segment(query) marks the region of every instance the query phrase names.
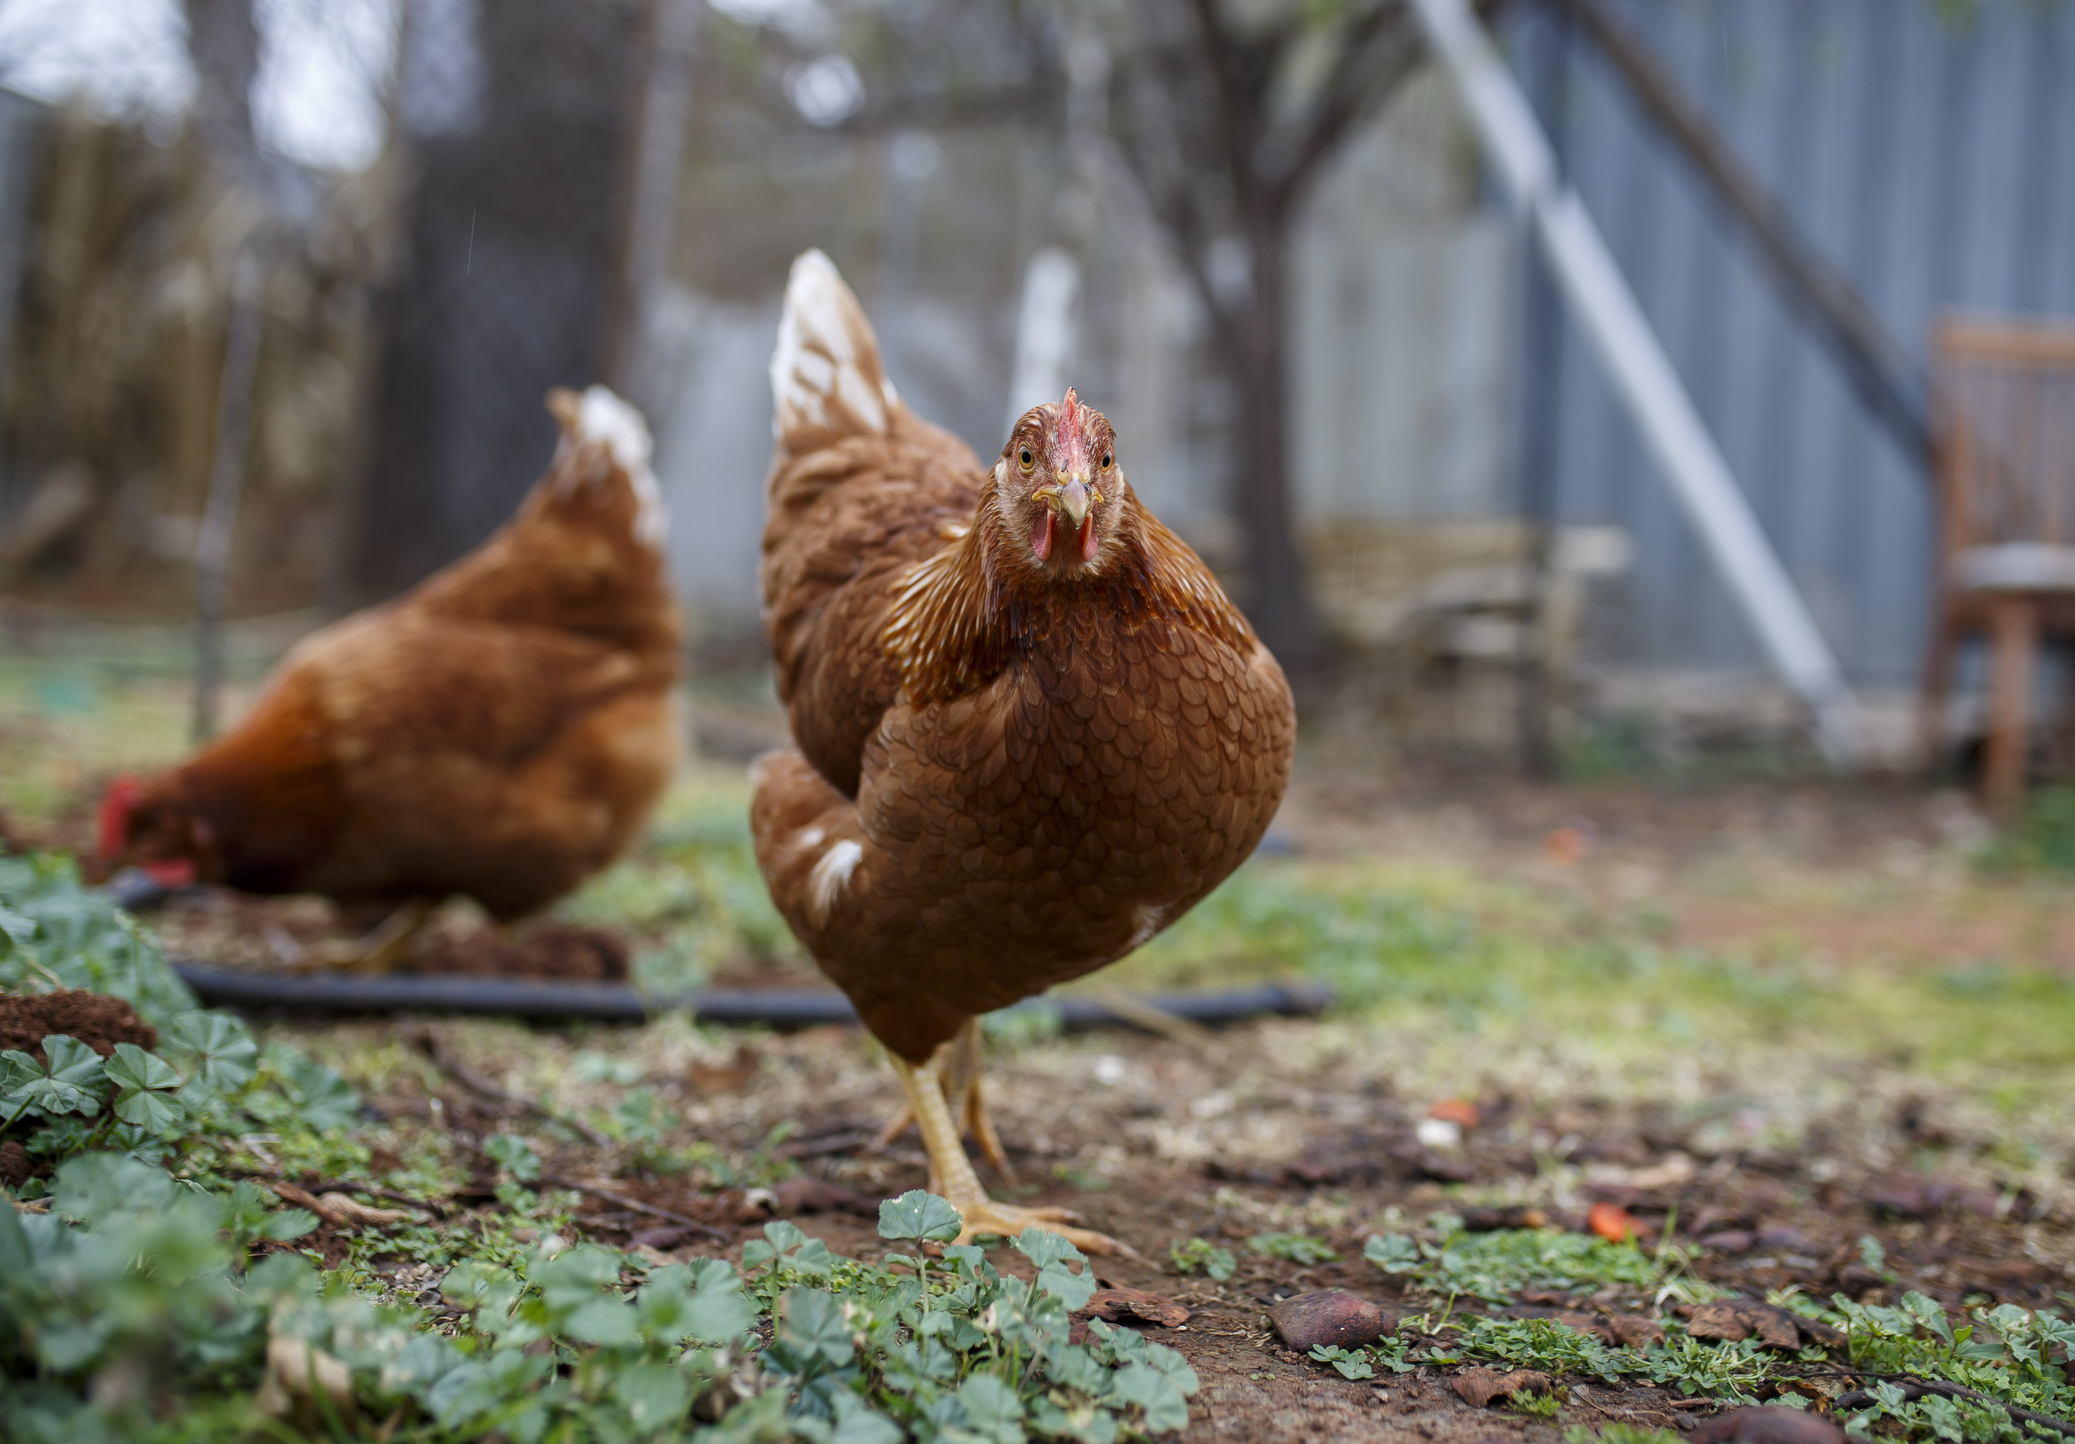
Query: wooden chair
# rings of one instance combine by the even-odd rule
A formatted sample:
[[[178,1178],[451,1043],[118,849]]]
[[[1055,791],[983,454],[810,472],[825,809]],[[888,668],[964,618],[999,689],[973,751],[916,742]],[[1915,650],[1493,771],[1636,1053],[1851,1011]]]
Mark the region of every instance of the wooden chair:
[[[1969,633],[1987,633],[1993,647],[1983,792],[1992,811],[2008,812],[2022,797],[2027,763],[2034,658],[2042,635],[2075,632],[2075,328],[1951,317],[1939,324],[1934,337],[1935,392],[1939,435],[1937,470],[1942,528],[1938,598],[1922,685],[1920,734],[1927,766],[1940,759],[1956,654]]]

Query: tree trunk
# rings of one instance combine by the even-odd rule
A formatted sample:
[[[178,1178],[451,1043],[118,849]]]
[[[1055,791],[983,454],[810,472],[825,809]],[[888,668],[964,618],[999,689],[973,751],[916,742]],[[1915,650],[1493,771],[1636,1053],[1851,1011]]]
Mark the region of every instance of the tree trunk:
[[[1241,530],[1241,556],[1248,580],[1247,613],[1257,632],[1294,680],[1317,674],[1327,661],[1325,633],[1306,586],[1306,568],[1295,542],[1295,515],[1290,485],[1286,363],[1288,316],[1286,239],[1273,224],[1257,227],[1252,238],[1252,283],[1249,297],[1232,322],[1226,354],[1233,384],[1238,464],[1231,480],[1234,490],[1232,513]]]
[[[192,113],[194,131],[211,158],[235,171],[244,169],[257,158],[251,123],[250,92],[258,68],[258,39],[251,0],[186,0],[190,55],[197,74],[197,90]]]

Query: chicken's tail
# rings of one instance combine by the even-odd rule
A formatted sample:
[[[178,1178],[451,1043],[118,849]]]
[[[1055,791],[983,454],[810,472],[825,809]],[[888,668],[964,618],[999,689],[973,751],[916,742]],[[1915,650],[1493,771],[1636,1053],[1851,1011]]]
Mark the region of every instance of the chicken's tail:
[[[878,343],[863,309],[830,260],[819,249],[809,249],[793,262],[770,373],[774,404],[774,438],[780,454],[798,456],[849,436],[886,433],[901,401],[885,375]]]
[[[653,439],[640,411],[604,386],[594,385],[579,394],[564,387],[551,390],[547,404],[563,430],[546,484],[565,494],[586,486],[608,485],[614,477],[624,477],[635,504],[633,527],[638,540],[659,549],[668,532],[668,513],[650,463]]]

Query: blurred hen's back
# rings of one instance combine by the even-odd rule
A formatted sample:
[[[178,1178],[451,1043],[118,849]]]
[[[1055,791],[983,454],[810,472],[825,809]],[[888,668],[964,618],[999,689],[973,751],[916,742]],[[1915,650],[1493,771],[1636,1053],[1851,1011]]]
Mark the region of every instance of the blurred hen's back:
[[[637,413],[601,388],[549,398],[564,433],[552,464],[512,520],[475,551],[393,602],[353,615],[308,637],[288,654],[238,727],[178,768],[143,786],[129,831],[133,841],[170,817],[201,820],[197,845],[219,881],[253,892],[320,892],[344,900],[472,895],[497,917],[523,916],[566,893],[625,849],[674,771],[681,751],[670,693],[677,677],[680,625],[661,554],[666,519],[648,463],[648,435]]]

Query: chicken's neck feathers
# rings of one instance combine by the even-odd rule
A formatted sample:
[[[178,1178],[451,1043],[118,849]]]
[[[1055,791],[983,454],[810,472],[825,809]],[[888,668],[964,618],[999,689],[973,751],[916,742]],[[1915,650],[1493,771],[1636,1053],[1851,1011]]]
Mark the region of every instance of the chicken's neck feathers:
[[[1127,487],[1118,501],[1126,510],[1118,531],[1121,553],[1100,572],[1082,579],[1034,578],[1030,570],[1007,562],[1018,544],[991,491],[983,495],[971,529],[905,573],[898,582],[881,643],[900,668],[902,697],[912,706],[947,701],[987,685],[1019,656],[1028,656],[1049,638],[1095,618],[1123,631],[1179,625],[1244,651],[1254,646],[1251,628],[1195,553],[1140,505]]]

